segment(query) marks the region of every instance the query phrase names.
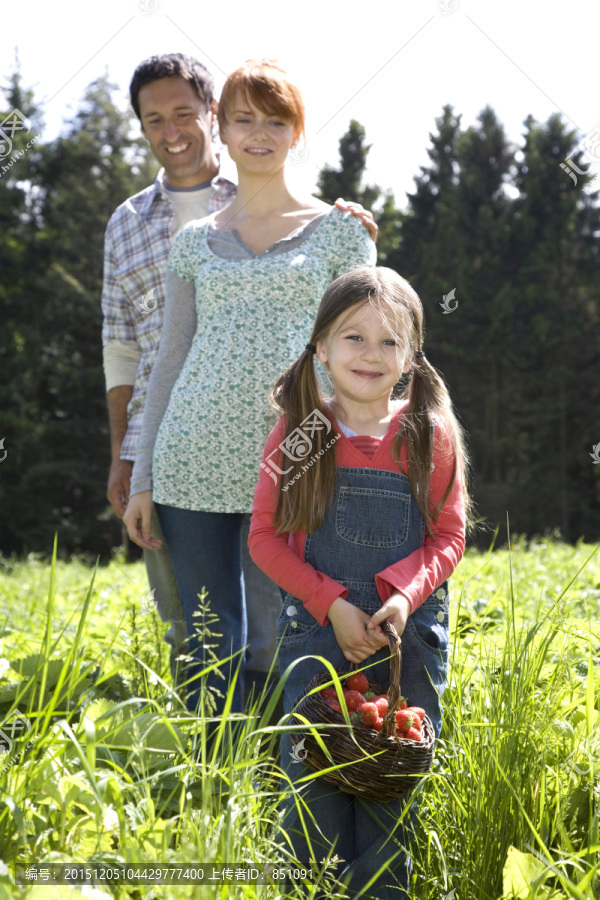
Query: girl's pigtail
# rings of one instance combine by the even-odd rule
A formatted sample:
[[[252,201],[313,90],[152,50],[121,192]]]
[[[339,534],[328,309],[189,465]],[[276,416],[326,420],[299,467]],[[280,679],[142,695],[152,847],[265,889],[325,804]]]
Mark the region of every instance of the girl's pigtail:
[[[427,360],[421,350],[416,352],[408,393],[408,403],[401,428],[395,442],[394,449],[396,458],[399,463],[402,445],[406,442],[409,481],[427,530],[431,536],[434,523],[453,486],[456,477],[460,478],[464,496],[467,521],[470,521],[470,502],[466,482],[467,457],[462,429],[455,416],[448,391],[444,382],[435,369]],[[439,424],[448,436],[454,457],[454,465],[451,477],[439,504],[432,510],[428,501],[434,452],[435,428]]]
[[[272,393],[272,401],[285,415],[285,435],[279,446],[277,465],[280,470],[278,495],[274,519],[277,534],[301,531],[312,533],[322,524],[328,502],[333,496],[335,480],[335,456],[336,428],[330,412],[323,402],[315,369],[313,344],[308,346],[278,380]]]

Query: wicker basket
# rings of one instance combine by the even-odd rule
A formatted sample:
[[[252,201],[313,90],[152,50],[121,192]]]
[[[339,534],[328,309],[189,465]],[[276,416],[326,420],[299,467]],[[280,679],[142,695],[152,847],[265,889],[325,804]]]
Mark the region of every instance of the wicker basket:
[[[329,731],[319,728],[318,733],[336,765],[344,765],[342,769],[322,774],[322,778],[345,792],[376,801],[385,801],[402,795],[412,790],[432,766],[435,739],[434,728],[427,714],[422,722],[422,741],[418,742],[396,737],[395,728],[395,713],[400,703],[401,641],[394,628],[386,622],[382,626],[390,641],[390,685],[388,689],[369,680],[369,689],[379,694],[388,692],[388,709],[380,732],[359,723],[348,729],[343,715],[330,708],[319,692],[310,695],[310,691],[331,681],[328,672],[315,676],[295,703],[294,712],[302,716],[312,724],[328,723],[346,726]],[[297,754],[307,767],[317,772],[330,768],[331,762],[302,720],[302,732],[292,733],[292,743],[294,747],[303,742]],[[348,672],[338,673],[341,679],[347,677]],[[360,748],[373,756],[366,758]]]

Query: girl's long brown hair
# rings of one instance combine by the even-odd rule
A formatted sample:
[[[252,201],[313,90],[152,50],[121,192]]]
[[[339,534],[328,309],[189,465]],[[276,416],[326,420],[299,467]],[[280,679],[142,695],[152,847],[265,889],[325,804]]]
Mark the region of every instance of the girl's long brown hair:
[[[391,269],[382,267],[363,267],[343,275],[330,284],[322,297],[309,343],[327,342],[335,331],[338,318],[354,306],[369,302],[375,306],[394,335],[400,355],[412,362],[412,374],[407,390],[407,403],[393,446],[393,456],[402,471],[401,452],[406,443],[409,482],[428,532],[432,534],[435,521],[452,488],[455,478],[459,477],[463,490],[467,521],[470,521],[470,503],[466,478],[468,461],[462,429],[454,414],[448,391],[441,377],[422,354],[423,328],[423,311],[420,299],[408,282]],[[284,440],[293,443],[295,437],[309,434],[312,447],[301,460],[293,461],[280,451],[278,466],[286,473],[281,475],[274,521],[278,534],[301,531],[312,533],[322,525],[327,507],[333,498],[336,471],[335,452],[336,427],[334,417],[325,403],[318,383],[312,350],[306,349],[276,382],[271,401],[286,415]],[[453,472],[442,499],[435,509],[430,507],[429,494],[436,423],[448,436],[454,458]],[[321,418],[331,424],[331,429],[306,426],[317,411],[316,426]]]

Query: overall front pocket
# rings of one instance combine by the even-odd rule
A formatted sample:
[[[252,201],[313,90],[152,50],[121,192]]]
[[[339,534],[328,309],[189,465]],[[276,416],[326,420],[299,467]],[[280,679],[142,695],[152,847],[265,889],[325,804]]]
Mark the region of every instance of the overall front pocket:
[[[338,536],[349,542],[371,548],[392,548],[401,546],[407,539],[409,528],[410,494],[376,488],[341,485],[339,492],[336,513],[336,531]]]

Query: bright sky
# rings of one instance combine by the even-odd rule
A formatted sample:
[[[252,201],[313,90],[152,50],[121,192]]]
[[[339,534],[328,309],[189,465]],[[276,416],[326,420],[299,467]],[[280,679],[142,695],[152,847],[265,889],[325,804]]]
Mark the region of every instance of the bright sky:
[[[74,0],[10,0],[2,11],[3,81],[12,69],[15,46],[18,50],[25,86],[33,86],[46,111],[45,138],[56,137],[91,81],[106,72],[121,90],[124,109],[129,81],[137,62],[155,53],[180,51],[197,57],[213,71],[219,90],[227,74],[249,57],[273,57],[292,74],[302,91],[308,112],[306,158],[291,164],[298,186],[313,191],[319,168],[326,162],[338,165],[338,142],[353,117],[364,125],[371,148],[367,180],[394,191],[398,205],[403,206],[421,164],[427,164],[426,146],[444,104],[452,104],[466,126],[473,123],[483,107],[490,103],[503,123],[510,139],[519,143],[524,118],[530,113],[540,122],[559,111],[581,137],[600,124],[597,84],[600,24],[600,4],[595,0],[572,0],[567,5],[538,0],[411,0],[296,0],[194,2],[187,0],[103,0],[97,3]]]

